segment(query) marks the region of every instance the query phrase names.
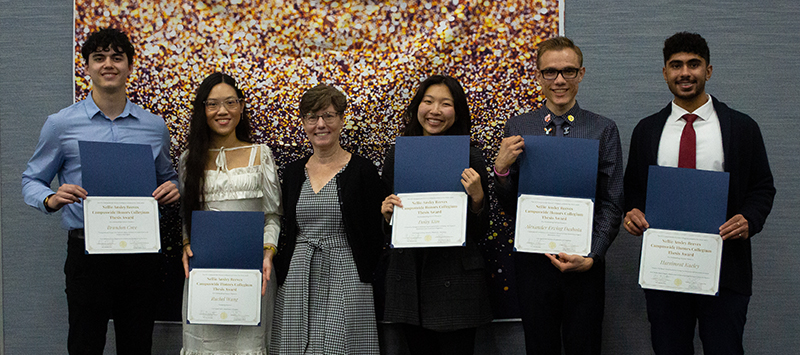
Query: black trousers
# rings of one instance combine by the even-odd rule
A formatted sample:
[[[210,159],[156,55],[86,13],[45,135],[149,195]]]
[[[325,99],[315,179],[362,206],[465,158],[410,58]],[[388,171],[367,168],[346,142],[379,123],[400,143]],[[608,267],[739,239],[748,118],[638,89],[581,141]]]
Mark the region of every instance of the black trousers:
[[[113,318],[116,335],[117,354],[150,354],[157,293],[157,273],[160,254],[122,254],[88,255],[84,253],[84,239],[68,238],[68,254],[64,270],[66,278],[66,292],[68,305],[69,321],[68,350],[71,355],[80,354],[103,354],[108,321]]]
[[[695,325],[699,323],[699,333],[705,355],[726,354],[744,354],[742,342],[745,322],[750,297],[729,290],[721,289],[718,296],[711,296],[655,290],[645,290],[648,318],[651,325],[651,339],[655,354],[688,355],[695,353],[693,343],[695,331]]]
[[[561,355],[562,339],[565,354],[600,354],[602,339],[602,324],[604,309],[605,267],[603,261],[595,261],[591,269],[581,273],[561,273],[544,254],[514,253],[516,280],[527,354],[544,354]]]
[[[419,326],[407,324],[402,324],[402,330],[403,330],[410,354],[415,355],[436,355],[440,354],[455,355],[470,355],[474,354],[474,348],[476,332],[476,328],[469,328],[452,331],[442,332],[433,331]]]

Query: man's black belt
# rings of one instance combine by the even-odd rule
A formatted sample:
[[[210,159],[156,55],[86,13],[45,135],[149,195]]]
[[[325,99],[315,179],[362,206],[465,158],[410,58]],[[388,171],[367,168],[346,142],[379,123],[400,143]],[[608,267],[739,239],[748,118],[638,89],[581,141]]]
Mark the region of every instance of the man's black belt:
[[[84,239],[85,239],[84,229],[82,228],[78,229],[69,230],[68,233],[69,238]]]

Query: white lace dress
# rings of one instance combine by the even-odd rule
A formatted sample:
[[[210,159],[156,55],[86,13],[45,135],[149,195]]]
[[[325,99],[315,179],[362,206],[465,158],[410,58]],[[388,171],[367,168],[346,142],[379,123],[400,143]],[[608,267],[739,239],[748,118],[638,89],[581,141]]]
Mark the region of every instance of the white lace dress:
[[[210,150],[211,154],[216,153],[216,170],[206,170],[205,192],[205,210],[220,211],[261,211],[265,212],[264,235],[264,243],[276,244],[280,230],[281,200],[280,187],[271,150],[265,144],[240,147],[215,149]],[[186,324],[187,288],[185,283],[183,301],[183,347],[180,354],[189,355],[209,355],[213,354],[234,355],[266,355],[269,347],[276,283],[269,281],[266,294],[262,299],[261,325],[257,326],[206,325]],[[227,169],[226,152],[239,149],[251,149],[249,164],[245,167]],[[179,170],[184,177],[186,153],[181,156]],[[271,280],[275,280],[273,272]]]

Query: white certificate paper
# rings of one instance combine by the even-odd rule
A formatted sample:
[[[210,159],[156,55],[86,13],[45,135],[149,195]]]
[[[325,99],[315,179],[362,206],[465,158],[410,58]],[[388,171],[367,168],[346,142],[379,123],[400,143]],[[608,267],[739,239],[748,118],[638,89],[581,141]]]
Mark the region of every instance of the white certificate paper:
[[[90,196],[83,201],[85,241],[86,252],[90,254],[150,253],[160,253],[161,246],[160,242],[159,217],[157,202],[153,197],[94,197]]]
[[[575,254],[586,256],[591,252],[591,238],[594,209],[592,199],[587,199],[523,194],[518,199],[514,245],[515,251],[535,253],[560,253]]]
[[[429,192],[425,193],[412,193],[398,194],[404,207],[402,208],[395,206],[392,219],[392,246],[396,248],[423,247],[438,247],[461,246],[466,242],[467,205],[468,197],[465,192]]]
[[[191,271],[188,283],[187,322],[197,324],[238,325],[259,325],[261,321],[261,301],[262,275],[260,270],[214,269],[204,269],[196,268]]]
[[[640,264],[639,283],[642,288],[709,295],[716,295],[718,291],[723,241],[718,234],[674,231],[650,228],[644,232]]]

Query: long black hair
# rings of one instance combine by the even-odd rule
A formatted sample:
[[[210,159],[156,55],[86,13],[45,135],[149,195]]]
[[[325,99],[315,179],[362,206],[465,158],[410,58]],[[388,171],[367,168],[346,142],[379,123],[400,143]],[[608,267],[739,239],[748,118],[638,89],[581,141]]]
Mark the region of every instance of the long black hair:
[[[418,117],[418,110],[426,92],[432,85],[444,84],[449,90],[454,102],[455,120],[452,126],[442,133],[442,135],[470,135],[471,123],[471,118],[467,101],[466,95],[460,83],[454,77],[439,75],[433,75],[422,82],[416,92],[409,105],[404,112],[402,117],[405,123],[405,128],[402,134],[405,136],[419,136],[423,135],[423,129]]]
[[[181,194],[182,200],[182,216],[187,229],[187,233],[190,233],[191,219],[191,213],[195,210],[202,210],[204,201],[205,171],[211,145],[211,138],[212,132],[208,125],[204,101],[206,101],[212,89],[217,85],[222,83],[227,84],[234,88],[239,99],[244,100],[244,94],[238,87],[235,80],[229,75],[217,72],[206,77],[197,89],[194,101],[189,134],[187,140],[187,153],[184,171],[182,171],[184,184]],[[245,102],[239,122],[235,129],[235,134],[238,140],[251,143],[249,117]]]

